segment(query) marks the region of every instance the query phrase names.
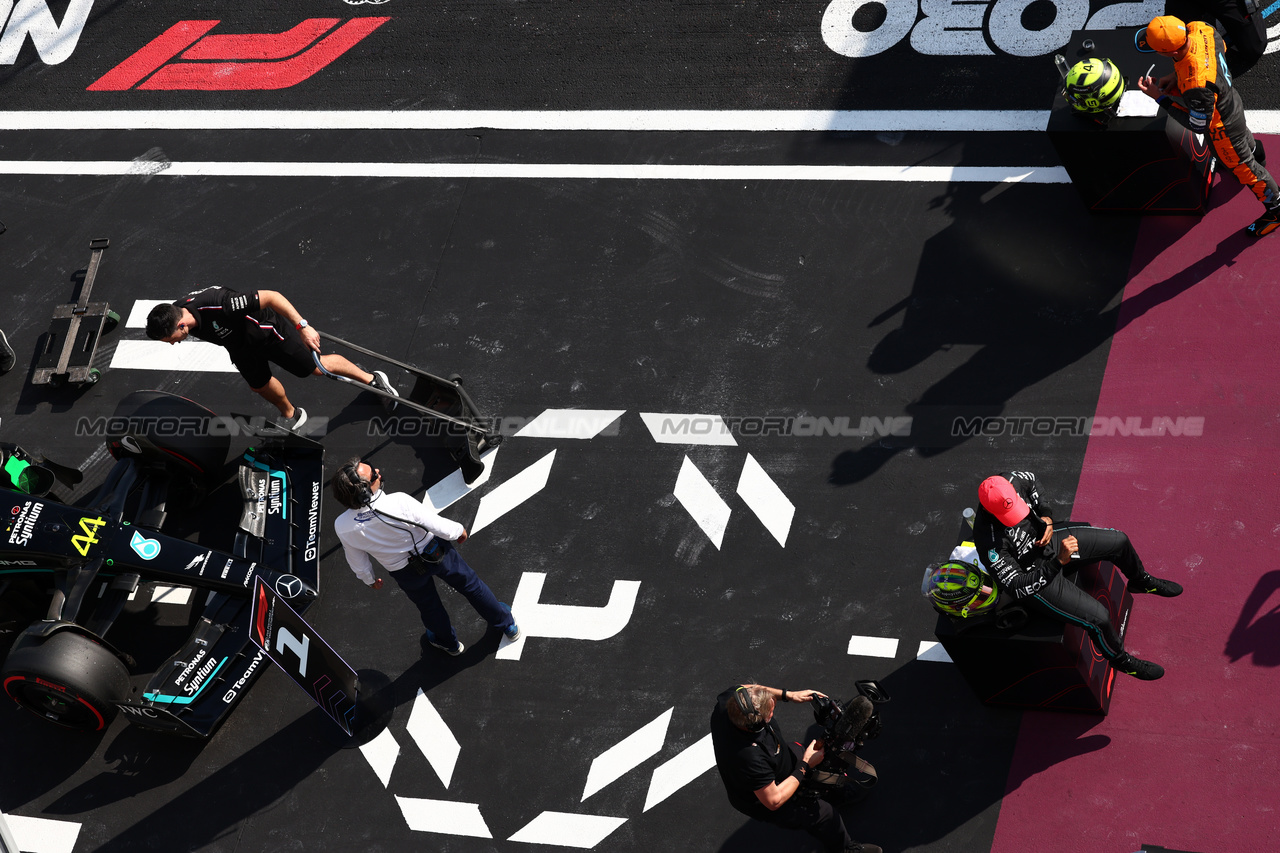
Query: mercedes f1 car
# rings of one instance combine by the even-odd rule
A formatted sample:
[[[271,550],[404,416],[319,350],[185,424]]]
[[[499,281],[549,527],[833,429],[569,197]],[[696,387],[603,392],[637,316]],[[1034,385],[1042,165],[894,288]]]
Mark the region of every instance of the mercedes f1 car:
[[[0,670],[4,692],[20,705],[53,722],[72,729],[102,731],[121,712],[135,725],[207,738],[231,712],[269,663],[250,637],[251,592],[259,576],[300,613],[317,598],[323,450],[317,442],[285,432],[261,438],[237,460],[240,514],[234,535],[227,520],[228,551],[215,550],[165,532],[166,521],[178,515],[165,506],[184,501],[202,511],[201,526],[218,534],[202,496],[226,474],[231,438],[228,421],[191,400],[158,391],[138,391],[124,398],[106,426],[108,450],[116,461],[102,484],[83,506],[64,505],[35,494],[0,488],[4,532],[0,534],[0,641],[16,636]]]

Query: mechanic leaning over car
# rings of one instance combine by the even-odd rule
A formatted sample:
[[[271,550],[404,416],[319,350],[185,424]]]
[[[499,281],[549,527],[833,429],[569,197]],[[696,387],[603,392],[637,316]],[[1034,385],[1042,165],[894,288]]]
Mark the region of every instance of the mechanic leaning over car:
[[[311,353],[320,353],[320,336],[282,294],[271,290],[241,292],[217,286],[196,291],[174,302],[157,304],[148,315],[146,333],[150,339],[176,345],[191,336],[225,347],[238,371],[254,391],[277,408],[283,417],[282,426],[295,431],[300,430],[307,420],[306,411],[290,402],[281,382],[272,375],[270,361],[299,377],[321,374]],[[399,397],[384,371],[366,372],[340,354],[320,355],[320,362],[329,372],[362,382]]]
[[[472,570],[453,545],[467,540],[467,530],[460,524],[436,515],[407,493],[384,493],[381,471],[356,457],[342,464],[332,480],[333,495],[346,509],[335,521],[335,530],[343,546],[345,557],[354,574],[374,590],[382,588],[382,579],[375,577],[370,557],[383,566],[418,609],[426,632],[420,641],[424,653],[429,645],[456,657],[466,648],[457,637],[432,579],[438,577],[463,595],[488,624],[513,641],[521,635],[507,604],[499,602],[487,585]]]
[[[1183,586],[1171,581],[1149,575],[1128,536],[1121,531],[1069,523],[1056,530],[1051,505],[1041,496],[1034,472],[1010,472],[986,478],[979,486],[979,509],[974,520],[974,541],[980,560],[996,579],[1000,589],[1054,619],[1079,626],[1088,633],[1099,652],[1119,671],[1143,680],[1156,680],[1165,674],[1162,666],[1128,654],[1105,606],[1066,578],[1077,566],[1100,561],[1110,562],[1127,577],[1129,592],[1173,597],[1182,594]]]

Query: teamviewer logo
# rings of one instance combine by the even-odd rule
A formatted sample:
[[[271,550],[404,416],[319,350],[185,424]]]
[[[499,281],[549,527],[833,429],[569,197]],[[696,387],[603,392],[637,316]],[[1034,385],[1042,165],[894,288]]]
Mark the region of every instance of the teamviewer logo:
[[[387,17],[361,17],[343,23],[337,18],[311,18],[280,34],[207,34],[221,22],[216,20],[180,21],[88,87],[88,91],[157,90],[197,90],[210,91],[287,89],[305,80],[327,66],[391,18]]]

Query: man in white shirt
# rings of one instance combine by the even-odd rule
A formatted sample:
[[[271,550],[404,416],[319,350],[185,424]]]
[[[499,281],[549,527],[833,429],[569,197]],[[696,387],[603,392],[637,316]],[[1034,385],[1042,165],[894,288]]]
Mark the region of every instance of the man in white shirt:
[[[380,590],[383,581],[375,576],[371,558],[380,563],[417,607],[426,631],[421,642],[456,656],[466,648],[457,638],[432,578],[438,577],[462,594],[490,625],[500,630],[510,641],[521,635],[508,605],[499,602],[487,585],[473,572],[452,544],[465,542],[468,533],[461,524],[439,517],[407,493],[384,493],[381,471],[354,457],[339,468],[333,479],[333,496],[348,509],[335,520],[335,528],[351,570],[368,586]]]

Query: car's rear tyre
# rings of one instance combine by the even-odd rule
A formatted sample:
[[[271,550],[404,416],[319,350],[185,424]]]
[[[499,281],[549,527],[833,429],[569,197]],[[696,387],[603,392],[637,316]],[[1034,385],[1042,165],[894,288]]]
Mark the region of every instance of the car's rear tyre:
[[[119,712],[116,703],[127,698],[130,688],[128,669],[112,652],[88,637],[73,631],[63,630],[43,640],[21,639],[0,668],[0,681],[6,694],[23,707],[42,717],[67,728],[90,732],[103,731]]]

